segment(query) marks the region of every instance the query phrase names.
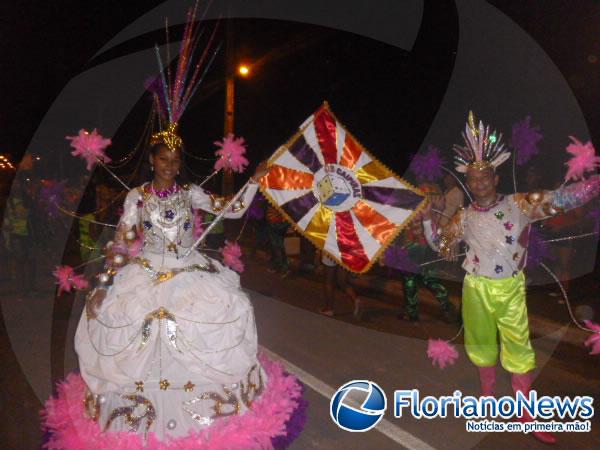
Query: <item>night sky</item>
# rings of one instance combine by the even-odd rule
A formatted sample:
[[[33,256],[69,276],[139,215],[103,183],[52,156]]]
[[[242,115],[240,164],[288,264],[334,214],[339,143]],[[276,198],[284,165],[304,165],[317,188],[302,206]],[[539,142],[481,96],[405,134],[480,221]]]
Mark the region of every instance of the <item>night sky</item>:
[[[426,1],[422,20],[413,48],[409,51],[351,33],[313,25],[283,21],[256,19],[233,20],[236,52],[241,61],[259,62],[252,77],[236,83],[236,134],[246,137],[253,162],[269,155],[293,133],[301,122],[325,100],[329,101],[338,117],[369,150],[399,173],[403,173],[410,158],[423,144],[430,125],[441,103],[454,66],[459,33],[456,5],[451,1]],[[69,80],[96,65],[164,42],[164,31],[160,30],[134,38],[93,59],[98,50],[130,23],[162,2],[152,1],[111,1],[97,2],[68,1],[56,2],[18,1],[2,5],[1,96],[4,105],[0,110],[0,152],[10,153],[16,161],[23,153],[43,117]],[[532,36],[557,66],[573,91],[586,119],[592,138],[600,138],[599,85],[600,52],[597,36],[600,23],[600,4],[595,1],[504,1],[491,2]],[[213,151],[212,142],[223,135],[223,118],[225,54],[223,50],[217,57],[204,83],[180,124],[189,149],[206,157]],[[114,136],[113,156],[117,156],[132,145],[142,132],[150,104],[147,96],[141,98]],[[72,127],[63,134],[71,134],[81,126],[74,117]],[[183,27],[172,27],[171,36],[179,36]],[[458,134],[463,121],[449,124]],[[224,22],[217,39],[224,40]],[[202,173],[209,168],[193,166]]]

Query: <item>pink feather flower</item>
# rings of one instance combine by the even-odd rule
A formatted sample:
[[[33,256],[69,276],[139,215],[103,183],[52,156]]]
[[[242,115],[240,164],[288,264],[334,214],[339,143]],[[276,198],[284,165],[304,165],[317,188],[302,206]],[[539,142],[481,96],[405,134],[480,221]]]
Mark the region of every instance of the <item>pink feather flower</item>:
[[[600,355],[600,325],[588,320],[584,321],[584,323],[587,328],[593,330],[593,334],[588,337],[584,343],[584,345],[590,349],[590,355]]]
[[[71,292],[72,288],[79,289],[84,289],[90,286],[89,285],[88,281],[81,275],[76,274],[71,266],[66,265],[62,266],[57,266],[53,274],[56,279],[56,284],[59,286],[58,295],[60,295],[64,292]]]
[[[225,247],[221,249],[224,264],[239,273],[244,272],[244,265],[240,258],[242,254],[241,248],[237,243],[233,242],[226,242]]]
[[[78,274],[74,274],[71,277],[72,288],[79,290],[86,289],[89,287],[89,283],[86,278],[82,275]]]
[[[237,173],[243,173],[249,163],[245,156],[246,150],[245,141],[243,137],[236,138],[233,134],[230,134],[221,141],[216,141],[213,143],[220,148],[214,154],[219,157],[215,164],[215,170],[225,169],[228,170],[232,170]]]
[[[94,165],[99,160],[103,162],[110,162],[111,160],[104,152],[105,148],[111,144],[111,139],[106,139],[94,129],[91,133],[83,129],[82,128],[77,136],[67,136],[66,139],[71,141],[71,145],[75,150],[71,152],[72,155],[82,157],[87,163],[86,170],[91,170]]]
[[[447,341],[440,339],[429,339],[428,344],[427,355],[432,361],[432,366],[438,365],[442,369],[446,367],[446,365],[453,365],[458,358],[458,353],[455,347]]]
[[[567,146],[566,150],[574,156],[566,163],[568,170],[565,177],[565,181],[581,179],[586,172],[589,172],[594,170],[600,166],[600,157],[595,156],[595,149],[590,140],[584,144],[574,137],[570,136],[572,143]]]
[[[58,295],[59,295],[63,292],[70,292],[72,287],[70,279],[74,272],[73,268],[69,266],[57,266],[53,274],[57,281],[56,283],[59,287]]]

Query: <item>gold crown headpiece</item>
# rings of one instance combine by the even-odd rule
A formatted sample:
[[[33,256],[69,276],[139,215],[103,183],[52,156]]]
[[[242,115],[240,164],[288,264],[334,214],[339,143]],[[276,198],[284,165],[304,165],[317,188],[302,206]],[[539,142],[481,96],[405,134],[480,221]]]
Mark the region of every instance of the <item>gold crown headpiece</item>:
[[[183,141],[181,137],[177,133],[178,124],[176,123],[169,123],[166,129],[162,131],[153,134],[150,139],[150,145],[160,144],[164,144],[172,153],[183,147]]]
[[[465,173],[470,168],[475,168],[481,170],[488,168],[494,169],[506,161],[510,156],[510,152],[505,149],[505,145],[501,142],[502,138],[502,134],[494,131],[490,133],[490,126],[485,124],[480,120],[477,127],[473,112],[470,111],[465,129],[462,134],[465,145],[461,146],[456,144],[453,147],[455,154],[454,158],[455,162],[455,169],[461,173]]]

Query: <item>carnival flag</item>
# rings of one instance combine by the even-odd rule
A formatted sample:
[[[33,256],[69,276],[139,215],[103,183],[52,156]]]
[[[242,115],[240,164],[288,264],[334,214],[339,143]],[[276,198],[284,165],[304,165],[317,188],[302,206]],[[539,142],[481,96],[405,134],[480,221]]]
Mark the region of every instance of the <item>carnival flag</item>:
[[[260,179],[260,187],[265,196],[300,233],[331,258],[350,271],[358,273],[366,272],[422,206],[425,202],[424,194],[396,175],[375,158],[341,125],[326,102],[302,124],[298,132],[269,159],[269,172]]]

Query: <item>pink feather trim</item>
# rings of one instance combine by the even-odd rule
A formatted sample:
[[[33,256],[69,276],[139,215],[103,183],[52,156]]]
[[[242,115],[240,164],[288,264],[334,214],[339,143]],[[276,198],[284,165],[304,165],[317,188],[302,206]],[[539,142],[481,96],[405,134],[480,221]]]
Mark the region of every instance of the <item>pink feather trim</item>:
[[[70,153],[74,156],[81,156],[87,163],[86,170],[91,170],[98,160],[106,163],[112,160],[103,152],[111,143],[111,139],[106,139],[94,129],[91,133],[83,129],[82,128],[77,136],[67,136],[66,139],[71,141],[71,145],[75,150]]]
[[[204,430],[164,442],[158,440],[153,432],[149,432],[146,445],[140,435],[127,432],[103,432],[99,424],[86,417],[84,409],[85,383],[80,375],[72,373],[57,387],[58,397],[47,400],[41,414],[44,428],[50,432],[48,440],[43,447],[52,450],[65,449],[72,450],[103,449],[119,450],[216,449],[228,449],[273,448],[271,438],[286,435],[286,423],[298,406],[302,392],[301,385],[295,377],[284,372],[282,365],[271,361],[259,354],[259,359],[268,376],[266,389],[246,413],[221,419]]]
[[[81,275],[75,273],[73,267],[66,265],[61,266],[57,266],[53,274],[56,279],[56,283],[59,287],[58,291],[58,295],[60,295],[64,292],[71,292],[72,289],[85,289],[89,287],[88,281]]]
[[[600,157],[595,156],[595,149],[590,140],[584,144],[574,137],[570,136],[572,143],[567,146],[566,151],[574,156],[565,164],[569,167],[565,177],[565,181],[581,179],[586,172],[594,171],[596,168],[600,167]]]
[[[585,326],[590,329],[594,331],[586,340],[583,344],[590,349],[590,355],[600,355],[600,324],[597,324],[591,321],[587,320],[588,321],[584,321]]]
[[[446,365],[453,365],[458,358],[458,353],[455,347],[447,341],[440,339],[429,339],[428,344],[427,355],[432,361],[432,366],[438,365],[442,369],[446,367]]]
[[[237,243],[233,242],[226,242],[225,246],[221,250],[222,255],[224,264],[237,272],[242,273],[244,270],[244,265],[240,258],[242,254],[241,248]]]
[[[245,141],[243,137],[236,138],[233,134],[230,134],[221,141],[216,141],[213,143],[220,148],[214,154],[219,157],[215,164],[215,170],[226,169],[239,173],[243,173],[249,163],[245,156],[246,150]]]

